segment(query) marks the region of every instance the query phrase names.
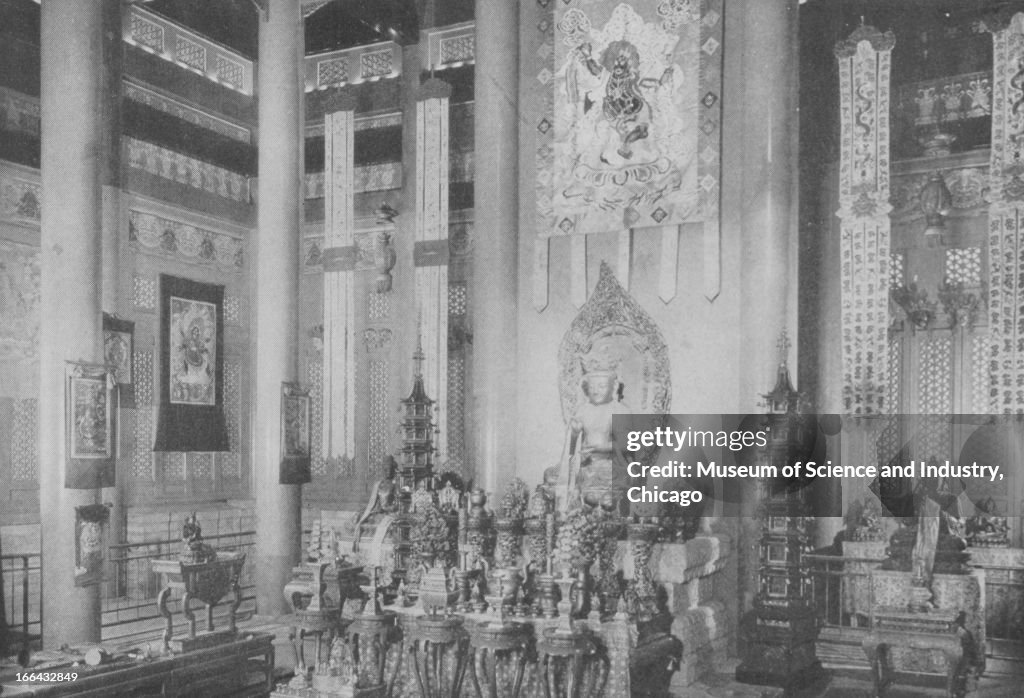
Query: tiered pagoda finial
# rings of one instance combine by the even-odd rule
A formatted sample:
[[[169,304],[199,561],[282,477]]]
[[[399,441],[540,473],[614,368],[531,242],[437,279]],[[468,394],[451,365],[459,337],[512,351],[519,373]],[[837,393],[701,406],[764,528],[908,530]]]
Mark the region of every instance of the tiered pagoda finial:
[[[791,344],[787,331],[783,329],[779,337],[777,344],[779,352],[779,359],[776,384],[769,393],[762,395],[764,402],[770,413],[794,413],[798,411],[800,395],[793,386],[788,367],[788,355]]]
[[[416,348],[413,354],[414,369],[413,378],[422,380],[423,370],[423,365],[425,358],[422,346],[422,317],[417,319],[417,343]]]

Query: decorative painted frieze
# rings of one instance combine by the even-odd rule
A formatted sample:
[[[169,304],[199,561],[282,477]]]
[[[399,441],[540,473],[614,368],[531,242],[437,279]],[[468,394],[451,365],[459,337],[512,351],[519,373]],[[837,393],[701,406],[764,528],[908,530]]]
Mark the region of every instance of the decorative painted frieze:
[[[952,196],[954,210],[962,211],[987,206],[987,194],[989,183],[989,169],[987,165],[958,167],[939,170]],[[917,172],[892,176],[890,200],[893,208],[892,218],[915,217],[924,216],[920,209],[920,194],[933,172]]]
[[[243,203],[250,203],[250,183],[248,177],[148,142],[124,136],[122,140],[127,152],[128,166],[224,198]]]
[[[353,184],[355,193],[360,193],[398,189],[402,187],[402,166],[400,162],[382,163],[361,167],[354,168],[353,175]],[[324,173],[314,173],[305,175],[305,199],[317,199],[324,198],[325,194]]]
[[[245,241],[240,237],[202,228],[182,222],[165,218],[147,212],[129,210],[129,245],[138,251],[175,258],[191,263],[208,264],[240,272],[245,267]]]
[[[354,124],[354,128],[356,132],[401,126],[402,122],[402,115],[399,111],[394,113],[384,114],[365,115],[361,117],[356,117]],[[305,134],[307,138],[324,136],[324,126],[322,121],[318,121],[313,123],[308,123],[305,130]]]
[[[15,170],[0,166],[0,218],[14,222],[38,224],[40,219],[42,195],[37,172],[31,179],[21,175]]]
[[[37,248],[0,239],[0,363],[35,359],[38,353],[40,285],[40,265],[39,252]]]
[[[38,138],[40,134],[40,107],[38,99],[4,87],[0,87],[0,130],[9,132],[26,134]]]
[[[124,96],[131,101],[145,105],[199,127],[243,143],[250,143],[252,134],[249,129],[213,115],[141,85],[125,80],[124,85]]]

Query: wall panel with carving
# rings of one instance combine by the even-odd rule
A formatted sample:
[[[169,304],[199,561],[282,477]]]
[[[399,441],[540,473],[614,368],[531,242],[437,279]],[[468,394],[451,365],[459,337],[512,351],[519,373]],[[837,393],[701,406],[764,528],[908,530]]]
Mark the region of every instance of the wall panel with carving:
[[[192,503],[248,497],[250,474],[248,439],[249,388],[249,268],[246,253],[250,231],[233,223],[203,215],[182,208],[128,194],[122,198],[121,254],[119,314],[135,322],[135,356],[136,407],[124,411],[123,422],[130,435],[121,440],[128,445],[124,454],[127,501],[130,506],[187,501]],[[152,453],[157,408],[160,402],[159,281],[161,273],[224,286],[224,409],[231,451],[223,453]]]

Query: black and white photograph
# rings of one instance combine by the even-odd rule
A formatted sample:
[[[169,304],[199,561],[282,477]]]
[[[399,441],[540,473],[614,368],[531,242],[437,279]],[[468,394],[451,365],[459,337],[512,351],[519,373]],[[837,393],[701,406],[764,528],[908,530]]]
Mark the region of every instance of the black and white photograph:
[[[0,0],[0,697],[501,698],[1021,698],[1024,690],[1024,0]]]

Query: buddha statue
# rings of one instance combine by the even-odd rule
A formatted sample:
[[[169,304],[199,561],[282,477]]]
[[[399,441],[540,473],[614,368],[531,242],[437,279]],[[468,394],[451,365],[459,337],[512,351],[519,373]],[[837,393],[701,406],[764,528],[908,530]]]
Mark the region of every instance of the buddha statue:
[[[630,411],[620,398],[621,386],[613,363],[601,363],[592,362],[584,364],[582,388],[587,400],[583,402],[569,422],[567,431],[564,460],[566,464],[565,497],[562,510],[570,509],[581,499],[591,506],[596,506],[605,494],[613,490],[613,466],[615,458],[613,416]]]
[[[354,523],[354,530],[355,534],[352,546],[352,552],[359,551],[359,543],[363,533],[362,527],[364,523],[370,522],[371,518],[377,515],[388,514],[397,510],[397,463],[392,455],[385,458],[383,463],[384,477],[377,481],[373,487],[368,502],[361,515],[357,517]]]

